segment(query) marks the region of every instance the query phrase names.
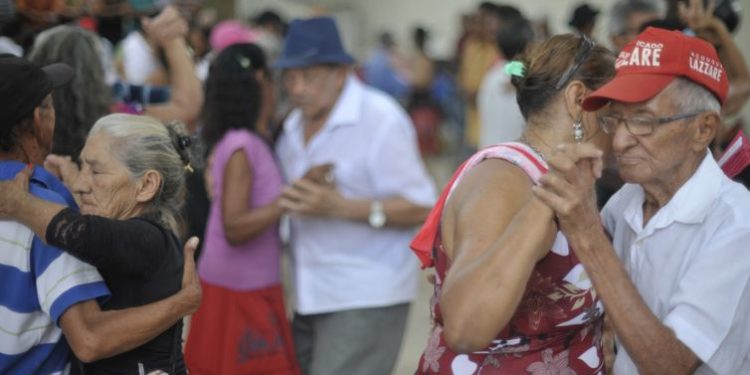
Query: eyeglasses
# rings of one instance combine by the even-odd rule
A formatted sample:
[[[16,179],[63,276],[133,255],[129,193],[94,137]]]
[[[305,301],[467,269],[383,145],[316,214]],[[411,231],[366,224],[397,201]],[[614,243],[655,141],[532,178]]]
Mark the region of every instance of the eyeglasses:
[[[625,123],[627,131],[635,136],[646,136],[653,133],[657,125],[661,125],[680,120],[688,119],[697,116],[704,111],[699,112],[675,115],[673,116],[656,118],[647,116],[628,118],[612,114],[604,115],[599,117],[599,124],[602,130],[608,134],[613,134],[621,123]]]
[[[558,81],[554,88],[558,91],[566,85],[571,78],[572,78],[583,63],[589,56],[594,49],[595,43],[593,40],[584,35],[581,35],[581,39],[576,50],[578,51],[575,56],[573,61],[573,65],[568,68]]]

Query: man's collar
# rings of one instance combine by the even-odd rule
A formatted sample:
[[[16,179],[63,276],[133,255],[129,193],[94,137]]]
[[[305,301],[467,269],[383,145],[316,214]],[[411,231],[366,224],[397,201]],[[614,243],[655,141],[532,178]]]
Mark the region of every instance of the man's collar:
[[[53,191],[61,196],[68,204],[70,206],[77,209],[77,205],[72,195],[59,179],[40,166],[35,166],[29,183],[38,185],[45,189]],[[11,180],[28,165],[14,160],[0,160],[0,180]]]
[[[362,97],[364,93],[364,84],[350,72],[340,95],[327,122],[326,126],[332,129],[337,127],[357,124],[360,118],[362,103]]]
[[[0,180],[9,180],[13,178],[28,165],[16,160],[0,160]],[[53,184],[51,180],[55,177],[42,168],[35,167],[30,180],[39,184],[43,187],[47,189]]]
[[[672,220],[684,223],[701,223],[705,218],[709,210],[719,195],[722,181],[726,177],[714,159],[710,151],[706,151],[706,155],[696,171],[664,207],[669,209]]]
[[[699,167],[664,206],[660,208],[651,220],[653,229],[665,228],[674,222],[689,224],[702,223],[720,193],[722,179],[726,177],[714,159],[711,153],[707,152]],[[624,213],[633,230],[640,232],[643,227],[643,206],[645,195],[643,188],[639,185],[627,184],[622,188],[632,190],[627,195],[631,196]]]

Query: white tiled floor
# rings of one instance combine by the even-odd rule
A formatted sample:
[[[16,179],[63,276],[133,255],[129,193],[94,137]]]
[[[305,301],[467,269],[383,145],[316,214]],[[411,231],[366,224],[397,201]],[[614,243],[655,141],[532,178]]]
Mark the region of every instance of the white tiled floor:
[[[429,311],[429,302],[433,292],[433,286],[427,282],[428,271],[422,271],[420,289],[418,295],[411,308],[399,358],[392,375],[414,375],[420,357],[426,345],[431,323]],[[426,160],[427,167],[435,182],[438,195],[449,179],[455,168],[453,159],[449,157],[435,158]]]
[[[429,312],[429,301],[433,291],[433,286],[426,281],[427,271],[423,271],[421,279],[420,290],[417,298],[412,305],[410,312],[399,358],[394,369],[393,375],[413,375],[416,369],[420,357],[426,345],[427,339],[431,326],[431,322]]]

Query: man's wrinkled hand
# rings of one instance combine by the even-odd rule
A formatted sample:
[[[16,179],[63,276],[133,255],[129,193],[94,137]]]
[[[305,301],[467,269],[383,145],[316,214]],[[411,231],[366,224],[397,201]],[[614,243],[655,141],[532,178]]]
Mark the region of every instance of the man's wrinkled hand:
[[[279,204],[282,209],[290,213],[303,216],[326,217],[331,217],[335,215],[339,208],[343,198],[335,186],[318,184],[308,179],[304,178],[295,181],[290,185],[284,188]]]
[[[182,284],[180,292],[181,297],[180,299],[182,308],[180,310],[184,313],[181,315],[190,315],[196,312],[200,306],[202,298],[202,291],[199,277],[197,273],[195,261],[195,253],[200,241],[197,237],[193,237],[188,240],[184,246],[184,266]]]

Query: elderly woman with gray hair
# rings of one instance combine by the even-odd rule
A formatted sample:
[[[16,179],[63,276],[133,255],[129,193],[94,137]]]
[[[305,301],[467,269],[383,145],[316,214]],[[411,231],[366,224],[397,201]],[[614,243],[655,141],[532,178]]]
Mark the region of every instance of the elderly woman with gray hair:
[[[183,255],[176,216],[184,197],[185,169],[189,168],[188,139],[180,125],[162,123],[149,117],[117,114],[106,116],[95,123],[81,153],[82,167],[72,179],[70,188],[80,205],[79,211],[36,198],[23,189],[28,176],[17,177],[15,181],[0,184],[0,198],[4,203],[0,215],[24,223],[47,242],[97,267],[112,293],[112,297],[101,305],[103,310],[135,307],[168,297],[180,290],[183,271]],[[110,358],[80,365],[83,374],[143,374],[150,373],[186,374],[181,346],[182,326],[179,322],[140,347]]]

